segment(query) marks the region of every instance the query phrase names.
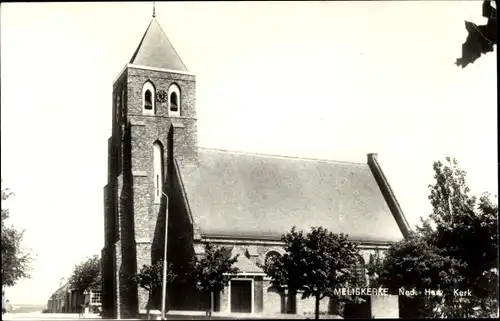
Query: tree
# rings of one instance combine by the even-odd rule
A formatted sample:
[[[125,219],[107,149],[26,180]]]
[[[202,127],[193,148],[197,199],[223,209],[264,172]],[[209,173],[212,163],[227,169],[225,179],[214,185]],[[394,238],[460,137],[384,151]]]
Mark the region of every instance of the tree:
[[[2,288],[15,285],[19,280],[30,277],[30,265],[32,261],[32,257],[30,253],[26,253],[22,248],[21,245],[24,233],[24,230],[19,230],[7,223],[9,216],[9,211],[4,204],[2,204],[1,215],[1,249],[2,263],[1,268]],[[14,195],[8,188],[2,188],[1,191],[2,203]]]
[[[258,264],[271,279],[271,285],[281,291],[287,289],[289,298],[286,310],[287,313],[295,313],[295,300],[298,290],[302,289],[302,277],[307,266],[306,262],[302,258],[306,256],[303,251],[305,248],[305,237],[302,231],[297,231],[295,227],[293,227],[290,232],[283,235],[281,239],[284,243],[283,247],[285,254],[281,256],[272,256],[267,259],[264,265]]]
[[[400,317],[407,318],[432,318],[440,316],[439,308],[443,298],[440,291],[451,291],[461,281],[461,276],[456,272],[459,262],[444,255],[442,250],[430,244],[420,235],[412,232],[409,237],[399,242],[391,244],[383,259],[372,257],[368,265],[368,275],[376,277],[376,283],[372,283],[371,286],[388,288],[391,294],[398,294],[401,289],[405,291],[404,295],[400,296],[401,303]],[[430,289],[435,290],[437,295],[429,295],[424,292]]]
[[[347,234],[335,234],[321,227],[313,227],[306,237],[304,250],[307,267],[304,272],[302,289],[304,290],[302,298],[307,298],[311,296],[315,297],[315,319],[319,319],[319,308],[320,300],[326,297],[336,297],[342,300],[348,299],[345,297],[337,297],[334,290],[342,286],[347,286],[355,281],[355,269],[358,262],[358,252],[357,245],[349,240]]]
[[[406,299],[415,309],[408,311],[405,306],[401,312],[406,315],[416,317],[458,317],[495,316],[498,312],[498,264],[497,260],[498,246],[498,206],[492,202],[489,194],[483,194],[478,203],[475,197],[470,195],[470,190],[466,183],[466,172],[461,169],[455,159],[446,158],[446,164],[438,161],[433,164],[435,184],[430,186],[429,199],[433,209],[428,219],[422,221],[422,225],[418,227],[415,233],[405,240],[392,245],[381,262],[371,262],[370,273],[378,276],[377,282],[394,290],[402,287],[417,290],[417,295]],[[442,290],[442,296],[430,297],[418,292],[426,289]],[[470,291],[471,296],[465,297],[456,296],[454,290]]]
[[[327,297],[345,300],[345,297],[338,297],[335,289],[352,283],[355,279],[355,268],[358,262],[358,250],[356,244],[348,240],[348,236],[344,234],[335,234],[321,227],[313,227],[305,237],[302,231],[297,232],[294,227],[291,231],[283,236],[285,254],[281,258],[277,258],[267,261],[263,270],[272,278],[272,284],[280,288],[288,287],[292,297],[297,290],[303,290],[302,299],[313,296],[315,300],[315,318],[319,320],[319,304],[321,299]]]
[[[213,294],[223,291],[225,286],[227,286],[230,280],[231,276],[239,272],[238,268],[232,266],[237,262],[239,254],[231,258],[231,248],[213,246],[211,243],[206,243],[205,248],[205,253],[201,258],[195,257],[192,262],[193,269],[195,276],[197,290],[210,296],[210,315],[214,309]]]
[[[143,265],[139,272],[132,278],[135,283],[142,288],[148,291],[148,295],[147,314],[149,318],[150,309],[154,293],[160,288],[162,287],[163,277],[163,262],[161,260],[152,265]],[[177,276],[173,271],[173,265],[170,263],[167,270],[167,283],[173,282]]]
[[[430,186],[431,192],[429,198],[434,209],[428,219],[424,221],[425,227],[419,230],[429,243],[441,249],[445,255],[459,262],[458,272],[463,277],[457,286],[463,289],[472,291],[472,296],[467,298],[458,298],[450,294],[445,303],[449,316],[469,317],[475,314],[475,310],[484,312],[484,309],[477,309],[488,299],[493,306],[498,306],[498,300],[492,296],[492,284],[495,280],[495,271],[498,271],[498,205],[492,203],[489,193],[485,193],[481,196],[478,203],[475,197],[470,195],[470,190],[466,182],[466,172],[459,167],[457,160],[448,157],[445,164],[439,161],[434,163],[434,167],[436,183]],[[488,313],[497,313],[496,308]]]
[[[482,16],[488,19],[486,25],[477,25],[469,21],[465,21],[465,27],[468,33],[466,40],[462,46],[462,57],[456,60],[456,65],[464,68],[469,64],[473,63],[483,54],[493,51],[493,46],[497,44],[497,9],[496,11],[497,0],[484,0],[482,7]],[[495,7],[491,6],[494,2]]]
[[[479,296],[483,298],[479,303],[480,308],[477,312],[479,317],[497,317],[498,315],[499,282],[498,273],[498,262],[493,257],[493,252],[498,250],[498,205],[491,201],[489,193],[485,193],[480,197],[479,210],[480,213],[483,217],[483,228],[486,227],[489,231],[483,231],[483,236],[488,235],[483,239],[489,239],[485,248],[489,251],[485,256],[489,257],[492,260],[485,260],[486,264],[482,267],[486,270],[482,272],[479,278],[477,291],[479,292]]]
[[[72,288],[77,292],[82,294],[86,291],[91,290],[97,287],[101,287],[101,261],[98,255],[88,258],[81,263],[75,266],[73,273],[70,278],[69,282]]]

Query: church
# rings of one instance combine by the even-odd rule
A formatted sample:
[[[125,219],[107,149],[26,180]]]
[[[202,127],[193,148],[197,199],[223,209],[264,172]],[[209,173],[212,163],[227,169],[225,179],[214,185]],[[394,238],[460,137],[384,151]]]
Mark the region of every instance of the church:
[[[259,266],[269,256],[283,254],[280,237],[294,226],[307,232],[313,226],[321,226],[333,232],[348,234],[361,248],[359,271],[365,276],[364,265],[371,255],[388,247],[389,243],[407,237],[410,227],[374,153],[367,154],[367,163],[356,163],[258,154],[202,148],[197,144],[196,76],[187,69],[153,14],[152,19],[130,60],[113,82],[112,134],[108,141],[108,179],[104,191],[105,244],[102,250],[102,305],[104,317],[117,318],[135,318],[148,305],[148,293],[134,284],[130,279],[142,266],[162,259],[167,234],[167,258],[178,277],[168,288],[168,310],[173,311],[205,311],[210,304],[210,298],[195,291],[195,281],[182,275],[195,255],[202,255],[206,242],[231,248],[233,255],[239,254],[237,265],[240,272],[233,276],[226,290],[215,295],[215,310],[224,313],[242,313],[271,315],[283,313],[287,296],[272,287],[269,279]],[[297,314],[314,313],[314,299],[301,300],[299,293],[293,304]],[[331,310],[325,298],[321,303],[321,313]]]

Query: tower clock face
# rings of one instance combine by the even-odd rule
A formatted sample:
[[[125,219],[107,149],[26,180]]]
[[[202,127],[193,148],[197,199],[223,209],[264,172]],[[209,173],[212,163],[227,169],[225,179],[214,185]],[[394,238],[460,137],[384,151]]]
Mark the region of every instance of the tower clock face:
[[[159,103],[163,103],[167,101],[167,93],[163,90],[159,90],[157,93],[157,100]]]

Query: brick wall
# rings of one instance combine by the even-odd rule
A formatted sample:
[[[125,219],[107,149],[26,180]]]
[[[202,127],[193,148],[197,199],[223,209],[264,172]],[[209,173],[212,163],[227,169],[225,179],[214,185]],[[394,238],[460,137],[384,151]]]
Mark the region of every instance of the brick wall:
[[[267,314],[278,314],[286,311],[286,307],[291,300],[286,293],[280,295],[276,290],[272,288],[268,278],[261,283],[260,285],[258,281],[254,281],[255,309],[255,313],[262,306],[261,311]],[[266,254],[271,251],[275,251],[279,253],[283,253],[283,249],[281,245],[267,244],[262,244],[258,241],[247,241],[243,244],[236,244],[231,240],[217,242],[217,246],[230,246],[235,254],[245,255],[248,253],[257,253],[257,256],[249,256],[250,260],[255,263],[264,263]],[[306,299],[302,299],[302,294],[298,293],[295,300],[296,304],[296,313],[301,314],[314,314],[315,308],[315,299],[311,297]],[[337,307],[336,303],[328,298],[325,298],[320,301],[320,314],[337,314]],[[380,250],[375,247],[370,247],[364,246],[360,248],[360,254],[368,264],[370,254],[373,254]],[[226,293],[221,293],[221,311],[229,311],[228,300],[228,293],[226,289]]]
[[[114,282],[108,282],[116,296],[117,305],[112,308],[121,317],[133,316],[136,309],[144,303],[144,293],[130,286],[130,277],[144,264],[151,264],[153,259],[160,259],[163,255],[164,216],[166,204],[161,205],[153,204],[154,182],[152,146],[155,141],[161,142],[163,146],[165,165],[170,156],[176,155],[182,163],[186,160],[197,161],[196,98],[195,76],[168,72],[154,71],[132,68],[127,68],[113,84],[112,129],[112,136],[108,141],[108,183],[104,193],[105,246],[113,247],[114,256],[103,250],[107,257],[103,266],[103,275],[115,274]],[[156,92],[160,90],[168,91],[169,86],[174,83],[179,87],[181,103],[180,117],[174,119],[184,127],[176,132],[175,142],[167,141],[173,134],[167,103],[156,102],[156,116],[144,116],[142,112],[142,88],[146,81],[152,82]],[[169,246],[176,255],[172,255],[172,259],[179,259],[185,265],[188,258],[192,255],[188,240],[192,234],[188,220],[186,223],[185,209],[175,203],[171,206],[173,212],[180,211],[178,215],[172,215],[169,224],[169,232],[173,240]],[[117,104],[117,96],[120,96],[121,104]],[[166,193],[168,185],[164,184]]]
[[[113,88],[112,108],[110,110],[112,114],[112,135],[108,140],[108,171],[107,184],[104,188],[104,240],[105,244],[101,254],[102,264],[103,287],[102,302],[103,314],[111,318],[115,318],[120,307],[119,284],[119,269],[121,265],[121,258],[119,253],[121,252],[121,243],[117,241],[120,236],[120,217],[121,213],[118,210],[118,202],[119,198],[118,191],[118,181],[117,176],[119,168],[118,163],[120,159],[117,154],[121,151],[121,135],[119,126],[116,121],[115,117],[116,113],[116,95],[122,82],[127,78],[125,74],[116,83]],[[120,190],[122,181],[120,179]]]
[[[163,90],[167,92],[170,85],[175,83],[179,87],[181,94],[181,117],[196,118],[196,89],[195,76],[162,71],[156,71],[134,68],[128,68],[127,73],[127,91],[128,115],[142,115],[142,85],[148,81],[152,82],[156,91]],[[168,117],[167,103],[156,103],[156,115],[162,117]]]
[[[254,279],[254,313],[280,313],[284,304],[284,299],[278,294],[273,292],[273,290],[269,291],[270,285],[269,281],[263,280],[262,276],[256,276]],[[257,253],[257,256],[247,256],[253,263],[264,263],[265,256],[270,251],[283,252],[281,247],[277,245],[270,245],[254,244],[250,243],[246,244],[234,244],[230,239],[225,243],[217,243],[218,246],[225,246],[233,248],[233,254],[239,254],[240,256],[244,256],[248,253]],[[220,298],[220,310],[228,312],[230,311],[229,300],[229,290],[227,286],[224,291],[219,294]]]
[[[134,275],[143,264],[149,264],[163,257],[163,237],[165,229],[164,217],[166,204],[154,204],[154,199],[153,142],[158,141],[163,145],[164,163],[167,164],[174,150],[179,159],[183,160],[183,154],[189,155],[188,159],[196,159],[197,143],[196,129],[195,86],[194,76],[129,68],[115,85],[115,92],[120,92],[125,85],[126,97],[122,108],[124,116],[116,123],[116,109],[113,118],[115,119],[114,136],[118,159],[116,168],[120,167],[116,188],[121,245],[121,272],[124,276],[120,279],[122,288],[127,281],[127,276]],[[156,102],[156,116],[145,116],[142,112],[142,88],[145,81],[152,81],[156,91],[161,90],[168,91],[168,87],[175,82],[179,86],[181,94],[181,116],[174,118],[178,124],[183,124],[182,140],[178,139],[177,144],[169,144],[168,138],[173,136],[171,122],[166,103]],[[191,226],[185,222],[185,209],[173,202],[169,202],[169,227],[169,262],[177,259],[177,266],[185,265],[191,254],[188,240],[192,233],[189,229]],[[135,310],[143,308],[147,302],[147,293],[141,289],[129,289],[121,291],[121,313],[123,317],[133,315]],[[171,301],[182,301],[183,295],[171,295]],[[180,279],[184,289],[189,281]],[[168,192],[168,183],[166,183],[164,192]]]
[[[137,262],[137,266],[136,268],[138,272],[143,265],[151,265],[151,241],[144,242],[138,241],[136,244]],[[138,309],[147,309],[147,305],[149,298],[149,294],[145,289],[138,287]]]
[[[118,255],[121,260],[121,265],[119,269],[120,283],[120,312],[123,318],[133,318],[137,316],[138,312],[138,300],[137,287],[132,280],[133,275],[137,272],[137,263],[135,241],[134,196],[134,181],[131,170],[131,143],[131,133],[130,126],[123,126],[121,154],[121,165],[122,171],[118,176],[117,185],[118,209],[121,249]]]
[[[231,247],[235,253],[240,255],[245,256],[247,252],[252,253],[257,253],[257,256],[247,256],[253,263],[258,264],[263,264],[265,260],[266,254],[272,251],[275,251],[282,254],[284,253],[283,247],[279,245],[269,244],[259,244],[256,240],[255,242],[249,241],[244,244],[235,244],[232,240],[228,240],[225,242],[216,242],[217,246],[222,246]]]
[[[263,299],[264,301],[263,292],[263,285],[264,281],[262,276],[259,276],[254,279],[254,303],[255,301],[254,312],[257,313],[262,313],[264,304]]]
[[[167,140],[170,123],[170,119],[166,118],[161,118],[153,116],[130,115],[130,122],[132,127],[131,144],[131,167],[132,171],[143,171],[147,172],[150,183],[153,183],[153,143],[156,141],[160,142],[164,151],[164,159],[166,159],[167,153]]]
[[[181,166],[189,164],[196,164],[198,160],[197,131],[196,119],[179,119],[173,123],[171,134],[169,138],[172,148],[172,154]]]
[[[152,233],[151,231],[154,227],[155,219],[153,216],[153,205],[151,201],[152,196],[149,192],[150,188],[150,183],[147,176],[140,176],[134,173],[133,182],[133,189],[132,193],[133,197],[132,204],[132,208],[134,220],[134,230],[136,243],[140,240],[142,242],[149,241],[151,244],[152,240]],[[140,263],[142,264],[151,264],[150,256],[146,261]]]
[[[162,198],[162,204],[155,204],[153,207],[153,220],[151,223],[155,225],[151,227],[150,232],[151,233],[150,238],[152,240],[151,247],[151,262],[154,263],[158,261],[163,259],[164,254],[165,228],[165,221],[167,209],[166,206],[167,206],[165,198]]]
[[[209,304],[208,299],[205,295],[196,291],[195,281],[192,276],[190,266],[190,262],[194,257],[193,232],[193,225],[187,208],[182,196],[181,187],[181,182],[176,172],[172,170],[174,168],[173,159],[169,157],[168,162],[169,171],[168,182],[170,197],[169,201],[168,244],[168,251],[167,255],[168,261],[174,263],[174,271],[178,276],[174,283],[169,286],[170,298],[169,306],[173,309],[180,310],[194,310],[203,309]],[[162,235],[165,227],[163,226],[157,230],[157,240],[163,240]]]
[[[315,298],[311,297],[310,297],[306,299],[302,299],[302,294],[298,292],[296,301],[297,303],[297,311],[296,309],[297,314],[314,314],[315,312]],[[329,311],[329,298],[323,298],[320,302],[320,314],[327,314]]]
[[[226,286],[223,291],[219,294],[220,302],[220,311],[226,312],[230,311],[229,302],[229,286]]]
[[[263,312],[267,315],[271,315],[280,314],[285,312],[286,299],[285,294],[279,291],[274,287],[271,284],[269,280],[263,281]]]

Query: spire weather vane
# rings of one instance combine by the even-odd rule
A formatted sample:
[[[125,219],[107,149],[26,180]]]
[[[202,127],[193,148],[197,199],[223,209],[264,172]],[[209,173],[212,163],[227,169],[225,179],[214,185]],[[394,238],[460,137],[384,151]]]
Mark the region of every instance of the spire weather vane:
[[[153,12],[152,16],[154,19],[156,15],[155,14],[155,3],[153,0]]]

